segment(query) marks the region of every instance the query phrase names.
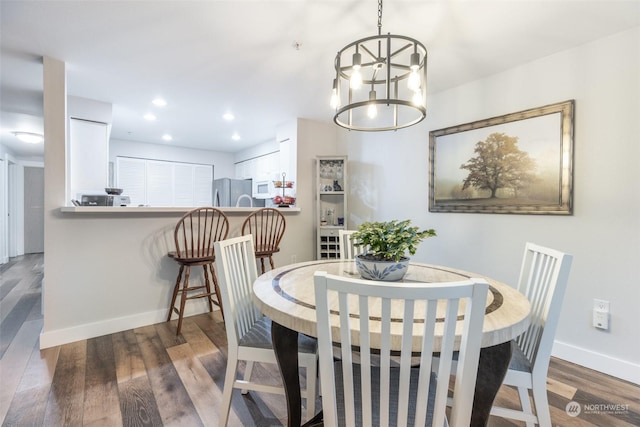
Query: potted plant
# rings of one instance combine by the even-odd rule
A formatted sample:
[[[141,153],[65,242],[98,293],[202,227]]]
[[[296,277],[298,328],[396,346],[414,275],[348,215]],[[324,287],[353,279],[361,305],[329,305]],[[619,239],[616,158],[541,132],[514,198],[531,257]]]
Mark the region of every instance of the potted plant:
[[[409,260],[406,254],[414,255],[420,242],[426,238],[436,236],[436,232],[432,229],[422,230],[415,226],[411,226],[411,220],[398,221],[398,220],[383,222],[366,222],[361,224],[351,238],[356,247],[364,248],[363,252],[355,258],[357,268],[363,278],[373,280],[394,281],[402,279],[408,268]]]

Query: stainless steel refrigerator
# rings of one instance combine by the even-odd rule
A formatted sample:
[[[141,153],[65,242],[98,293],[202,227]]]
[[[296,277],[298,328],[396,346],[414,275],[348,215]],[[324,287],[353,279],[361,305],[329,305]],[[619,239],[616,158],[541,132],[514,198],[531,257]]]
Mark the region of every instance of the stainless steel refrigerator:
[[[213,181],[213,205],[219,207],[253,207],[252,190],[252,180],[248,179],[240,180],[241,179],[220,178]]]

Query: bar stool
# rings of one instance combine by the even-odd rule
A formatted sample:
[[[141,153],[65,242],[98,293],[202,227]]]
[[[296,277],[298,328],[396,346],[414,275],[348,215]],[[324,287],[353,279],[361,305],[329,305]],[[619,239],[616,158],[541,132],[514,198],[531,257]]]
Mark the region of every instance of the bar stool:
[[[260,259],[261,265],[261,274],[265,274],[265,258],[268,258],[271,268],[276,268],[273,259],[273,254],[280,250],[279,245],[285,231],[286,225],[286,221],[284,215],[276,209],[272,208],[262,208],[257,210],[247,217],[244,222],[242,228],[242,235],[253,235],[255,251],[255,256]]]
[[[214,304],[220,307],[224,319],[219,289],[214,267],[215,257],[214,242],[226,239],[229,229],[229,220],[221,210],[211,207],[199,207],[188,212],[181,217],[174,230],[175,251],[169,252],[168,256],[174,259],[180,266],[171,301],[167,318],[168,323],[171,319],[173,312],[178,314],[177,336],[180,334],[186,301],[192,299],[207,298],[210,312]],[[202,266],[204,271],[204,285],[189,286],[190,271],[192,266]],[[214,292],[211,292],[209,272],[214,285]],[[180,294],[180,301],[179,308],[175,307],[178,294]],[[216,299],[211,298],[215,295]]]

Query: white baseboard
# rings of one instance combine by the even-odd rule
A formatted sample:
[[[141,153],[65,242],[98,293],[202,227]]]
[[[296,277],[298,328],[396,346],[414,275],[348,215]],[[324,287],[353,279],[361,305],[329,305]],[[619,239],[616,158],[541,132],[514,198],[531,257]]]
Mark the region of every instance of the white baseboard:
[[[635,363],[628,361],[619,359],[603,354],[558,341],[555,341],[552,351],[552,356],[601,372],[635,384],[640,385],[640,364]]]
[[[159,323],[166,322],[167,310],[163,309],[124,317],[109,319],[102,322],[96,322],[67,328],[48,331],[43,331],[40,336],[40,349],[44,349],[77,341],[87,339]],[[207,309],[202,310],[186,307],[185,310],[185,317],[207,312]],[[177,319],[177,315],[173,315],[172,321]],[[219,309],[214,306],[214,310]]]

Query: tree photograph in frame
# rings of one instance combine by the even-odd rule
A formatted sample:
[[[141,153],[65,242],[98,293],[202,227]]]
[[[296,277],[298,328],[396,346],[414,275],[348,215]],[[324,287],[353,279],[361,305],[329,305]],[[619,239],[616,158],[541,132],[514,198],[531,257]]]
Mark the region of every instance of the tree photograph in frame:
[[[451,212],[572,215],[573,147],[573,133],[574,99],[559,103],[447,128],[431,131],[429,147],[430,180],[429,195],[429,212]]]

